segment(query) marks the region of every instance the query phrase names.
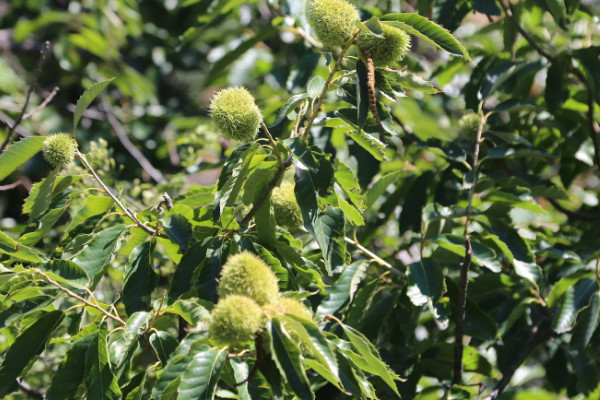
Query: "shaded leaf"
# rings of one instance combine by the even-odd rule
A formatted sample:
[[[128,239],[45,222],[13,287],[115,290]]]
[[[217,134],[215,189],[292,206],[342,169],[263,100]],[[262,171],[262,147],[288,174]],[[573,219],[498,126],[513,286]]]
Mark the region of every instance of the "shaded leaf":
[[[129,259],[125,274],[122,301],[125,306],[126,312],[130,315],[137,311],[143,311],[149,308],[151,303],[151,295],[158,282],[158,276],[154,270],[153,259],[153,255],[156,244],[156,240],[151,240],[138,245],[133,251]]]
[[[346,267],[333,286],[329,289],[329,293],[320,303],[315,313],[316,318],[320,319],[329,314],[333,315],[343,307],[352,298],[358,287],[358,285],[366,275],[367,269],[370,264],[362,259],[353,263]]]
[[[33,136],[24,138],[8,147],[0,156],[0,181],[3,180],[19,167],[29,160],[41,150],[46,137],[42,136]]]
[[[89,87],[81,96],[78,100],[75,109],[73,117],[73,136],[75,136],[77,126],[84,112],[95,98],[109,85],[111,81],[115,79],[114,77],[112,78],[98,82]]]
[[[181,376],[181,382],[178,389],[178,400],[201,400],[213,398],[217,383],[228,354],[227,349],[207,348],[209,349],[203,349],[195,353],[187,369]]]

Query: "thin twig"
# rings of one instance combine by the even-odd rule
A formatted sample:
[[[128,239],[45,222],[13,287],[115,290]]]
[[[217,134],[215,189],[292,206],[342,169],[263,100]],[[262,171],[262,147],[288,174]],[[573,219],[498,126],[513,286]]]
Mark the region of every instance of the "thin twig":
[[[34,389],[28,384],[24,381],[17,378],[17,382],[20,389],[25,393],[33,398],[42,400],[46,398],[45,394],[35,389]]]
[[[114,315],[109,312],[105,310],[97,304],[91,302],[82,297],[63,286],[51,278],[41,270],[37,269],[36,268],[35,273],[43,276],[45,280],[70,296],[97,310],[109,318],[110,318],[122,325],[126,325],[125,321],[118,316]]]
[[[322,49],[323,45],[310,36],[305,30],[300,27],[295,27],[297,28],[292,28],[293,31],[300,36],[310,43],[312,46],[318,49]]]
[[[104,96],[102,96],[102,104],[107,120],[120,141],[126,149],[138,162],[149,176],[156,182],[162,182],[166,180],[160,171],[156,169],[136,146],[130,140],[124,128],[113,113],[110,105]]]
[[[325,97],[335,74],[339,69],[342,63],[346,53],[350,47],[354,44],[356,38],[360,32],[359,28],[353,35],[351,39],[347,44],[342,50],[339,57],[335,62],[333,67],[329,75],[317,100],[316,106],[312,109],[307,121],[302,137],[306,139],[310,133],[310,130],[315,119],[320,110]]]
[[[542,316],[535,324],[532,328],[529,336],[526,342],[510,365],[507,371],[504,373],[502,378],[491,393],[485,400],[496,400],[508,385],[514,374],[519,367],[530,353],[540,344],[550,338],[552,333],[550,329],[546,329],[540,332],[539,329],[542,324],[547,318],[546,316]]]
[[[472,255],[472,248],[468,230],[473,206],[473,201],[477,179],[480,145],[486,117],[483,113],[482,108],[482,102],[479,105],[479,113],[480,117],[476,140],[473,155],[473,164],[472,168],[473,180],[468,196],[468,203],[464,231],[463,235],[465,240],[465,255],[460,265],[459,291],[458,308],[456,321],[454,351],[453,374],[452,383],[456,385],[461,384],[462,379],[463,365],[462,359],[464,346],[463,340],[466,311],[468,284],[468,275],[471,263]]]
[[[380,265],[386,268],[391,272],[401,277],[405,277],[405,274],[399,270],[395,268],[390,264],[362,245],[356,241],[351,239],[347,237],[344,237],[345,242],[351,244],[365,254],[372,258],[376,262]]]
[[[280,153],[274,140],[264,121],[261,121],[261,126],[271,144],[275,155],[279,164],[279,165],[283,165],[283,161],[281,158]]]
[[[84,155],[77,150],[76,149],[75,156],[80,159],[85,166],[92,174],[96,180],[102,187],[107,194],[114,200],[117,205],[129,219],[130,219],[140,228],[152,235],[157,235],[158,233],[154,228],[149,227],[143,223],[134,215],[132,211],[127,208],[112,192],[101,179],[97,174],[93,168],[86,159]]]
[[[29,103],[31,95],[37,83],[37,81],[43,65],[47,57],[48,52],[50,48],[50,42],[46,41],[40,53],[40,58],[37,65],[33,75],[32,80],[30,85],[20,114],[14,122],[8,131],[7,136],[5,140],[0,147],[0,154],[2,153],[8,144],[11,140],[14,132],[17,127],[22,121]]]
[[[60,90],[58,86],[55,86],[53,89],[43,102],[33,110],[23,116],[23,120],[25,120],[31,117],[36,113],[48,105],[52,100],[58,92]]]
[[[34,135],[30,132],[30,131],[19,125],[20,126],[16,126],[15,131],[18,134],[22,137],[29,137]],[[4,113],[0,111],[0,120],[5,123],[8,127],[12,126],[14,124],[14,120],[10,117]]]
[[[279,164],[278,168],[273,177],[269,182],[263,191],[261,195],[254,204],[252,208],[245,217],[241,220],[241,225],[247,225],[249,222],[259,209],[267,198],[269,194],[275,187],[277,183],[287,168],[291,165],[292,161],[292,155],[290,154],[283,164]]]

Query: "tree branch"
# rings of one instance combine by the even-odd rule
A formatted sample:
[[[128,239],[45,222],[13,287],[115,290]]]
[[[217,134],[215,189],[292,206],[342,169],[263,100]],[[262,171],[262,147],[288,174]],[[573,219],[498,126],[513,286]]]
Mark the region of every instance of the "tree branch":
[[[347,237],[344,237],[344,241],[354,246],[362,252],[372,258],[376,262],[380,265],[386,268],[391,272],[401,277],[405,277],[404,273],[395,268],[390,264],[362,245],[356,241],[351,239]]]
[[[22,380],[21,380],[17,378],[17,382],[20,389],[25,393],[31,397],[42,400],[46,398],[45,394],[35,389],[34,389],[28,384]]]
[[[464,345],[463,344],[464,327],[466,314],[466,309],[468,285],[468,273],[470,268],[472,256],[472,249],[468,230],[471,218],[474,197],[478,170],[480,145],[486,117],[483,113],[482,108],[482,102],[479,105],[479,113],[480,117],[473,155],[473,168],[472,166],[473,181],[468,194],[468,203],[464,230],[465,246],[465,255],[460,265],[459,292],[458,308],[455,333],[453,373],[452,383],[456,385],[461,384],[462,379],[463,365],[462,358]]]
[[[36,113],[48,105],[52,100],[58,92],[60,90],[58,86],[55,86],[51,92],[48,95],[44,101],[33,110],[23,116],[23,120],[27,119],[31,117]]]
[[[46,41],[41,51],[41,55],[33,75],[31,84],[30,85],[20,114],[14,122],[8,131],[7,136],[5,140],[0,147],[0,154],[2,153],[10,141],[15,130],[24,118],[25,112],[28,106],[30,99],[32,93],[36,84],[43,65],[47,57],[48,52],[50,48],[50,42]]]

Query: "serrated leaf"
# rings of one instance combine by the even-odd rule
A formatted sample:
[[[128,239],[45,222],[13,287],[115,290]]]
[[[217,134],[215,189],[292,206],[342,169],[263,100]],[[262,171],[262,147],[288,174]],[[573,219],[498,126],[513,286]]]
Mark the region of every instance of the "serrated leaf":
[[[166,234],[176,243],[180,246],[180,250],[182,253],[187,252],[188,244],[192,237],[192,228],[190,223],[184,215],[180,214],[172,214],[162,219],[161,222]]]
[[[600,318],[600,293],[596,292],[592,296],[590,300],[589,305],[578,314],[574,327],[573,327],[571,339],[569,344],[570,348],[578,351],[583,352],[590,342],[592,336],[597,329]]]
[[[85,288],[89,282],[87,274],[79,265],[72,261],[66,260],[50,260],[50,261],[42,265],[41,269],[54,279],[63,282],[81,289]]]
[[[166,365],[169,357],[171,355],[178,345],[177,338],[173,337],[168,333],[164,331],[153,331],[149,338],[150,344],[155,351],[158,356],[161,363],[164,367]]]
[[[205,350],[196,352],[193,357],[187,369],[181,376],[181,382],[178,389],[178,400],[199,400],[212,399],[223,367],[228,353],[227,349],[210,348]]]
[[[82,233],[88,233],[86,229],[82,229],[82,226],[87,226],[92,225],[91,229],[96,225],[98,218],[94,218],[100,216],[102,217],[107,214],[114,204],[114,200],[108,196],[101,196],[87,195],[84,200],[82,207],[72,213],[73,217],[65,231],[65,237],[69,236],[74,237]],[[85,222],[93,218],[94,222],[91,225]]]
[[[59,171],[59,168],[54,168],[50,173],[41,183],[37,192],[33,193],[34,196],[29,218],[30,221],[37,219],[39,217],[46,211],[50,204],[52,199],[52,195],[57,175]]]
[[[19,334],[4,356],[0,369],[0,397],[7,395],[15,385],[15,381],[33,358],[38,356],[44,349],[47,343],[64,318],[64,312],[56,310],[44,313],[38,319]]]
[[[347,266],[338,279],[329,291],[328,295],[323,299],[317,308],[315,315],[319,320],[328,314],[333,315],[344,306],[348,300],[351,300],[357,289],[358,285],[366,275],[366,271],[369,265],[369,263],[363,260],[359,260]]]
[[[577,310],[575,306],[575,291],[573,285],[566,290],[566,291],[559,310],[553,322],[552,327],[553,330],[558,333],[562,333],[569,330],[575,320]]]
[[[445,293],[446,289],[443,272],[438,263],[432,258],[425,258],[409,265],[408,272],[408,287],[407,294],[413,304],[417,306],[421,306],[429,302],[440,298]]]
[[[378,139],[366,133],[362,130],[353,130],[345,132],[351,138],[360,146],[372,155],[377,161],[382,161],[386,158],[385,153],[386,148],[385,144]]]
[[[325,211],[319,213],[313,222],[314,236],[319,246],[323,252],[324,259],[329,273],[345,263],[345,257],[346,247],[344,239],[345,223],[344,215],[342,209],[328,206]]]
[[[107,326],[104,322],[98,330],[86,351],[85,364],[85,381],[87,396],[87,400],[121,400],[121,393],[116,379],[111,370],[108,357],[107,346]]]
[[[84,92],[78,100],[75,109],[73,117],[73,136],[75,136],[77,126],[83,114],[88,107],[91,103],[110,83],[110,82],[116,78],[112,78],[98,82],[94,84]]]
[[[91,291],[95,288],[103,273],[108,264],[113,260],[120,245],[120,239],[127,229],[124,225],[116,225],[103,230],[95,235],[91,241],[86,244],[78,255],[72,260],[77,264],[83,268],[87,275],[90,282]]]
[[[138,245],[133,251],[129,259],[125,274],[122,299],[126,312],[130,315],[137,311],[143,311],[149,308],[151,303],[151,295],[153,291],[158,283],[158,276],[154,270],[153,257],[156,241],[151,240]]]
[[[203,241],[192,245],[183,256],[176,268],[171,279],[171,285],[168,292],[168,297],[174,300],[192,288],[192,279],[194,272],[202,263],[206,255],[208,241]]]
[[[310,97],[309,93],[304,93],[296,95],[289,98],[280,110],[276,120],[270,127],[274,127],[286,118],[288,114],[294,110],[297,106],[305,100]]]
[[[33,249],[26,246],[20,244],[16,241],[0,230],[0,253],[6,254],[13,258],[17,260],[34,263],[38,263],[43,261],[43,256],[39,254]]]
[[[283,330],[280,322],[275,318],[268,323],[268,331],[271,337],[270,341],[272,357],[280,372],[297,397],[301,400],[314,400],[314,395],[310,387],[309,382],[302,364],[298,348],[289,336]]]
[[[406,89],[410,89],[420,91],[427,94],[436,94],[441,92],[436,88],[429,82],[425,80],[419,76],[405,71],[396,71],[394,77],[396,82],[401,86]]]
[[[92,341],[96,339],[96,335],[88,335],[74,342],[63,358],[52,378],[51,384],[46,394],[46,400],[70,400],[75,398],[79,388],[82,384],[85,377],[85,358],[88,347],[91,345]]]
[[[47,296],[34,296],[20,301],[16,301],[7,308],[0,312],[0,330],[12,324],[16,320],[33,312],[44,308],[54,301],[54,298]]]
[[[339,184],[343,191],[350,200],[358,209],[362,209],[364,207],[363,202],[361,188],[358,179],[352,170],[340,160],[336,160],[334,167],[335,167],[335,181]]]
[[[355,329],[347,325],[339,323],[343,329],[346,336],[350,341],[354,350],[358,353],[358,358],[352,352],[344,351],[357,365],[362,370],[380,377],[399,397],[400,395],[394,381],[401,380],[381,359],[379,353],[373,344],[361,333]]]
[[[192,280],[194,287],[199,298],[210,301],[215,301],[216,297],[217,279],[220,273],[222,265],[225,263],[231,248],[231,241],[226,238],[215,237],[208,240],[206,256],[201,268],[197,269]]]
[[[24,138],[8,147],[0,156],[0,181],[3,180],[19,167],[30,159],[40,151],[42,150],[44,141],[45,141],[46,137],[40,136],[33,136]]]
[[[29,229],[18,238],[18,242],[24,245],[33,246],[39,242],[54,226],[60,219],[68,208],[69,203],[65,202],[58,208],[53,208],[43,215],[39,220],[34,223],[34,227],[30,230]]]
[[[365,223],[364,219],[359,211],[351,204],[341,197],[339,193],[335,192],[337,199],[339,208],[340,207],[344,214],[350,221],[353,225],[357,226],[361,226]]]
[[[441,26],[417,14],[409,13],[404,13],[400,14],[387,14],[381,17],[382,22],[405,30],[409,33],[419,37],[439,48],[456,55],[462,56],[469,61],[471,60],[467,51],[461,43],[449,32]]]

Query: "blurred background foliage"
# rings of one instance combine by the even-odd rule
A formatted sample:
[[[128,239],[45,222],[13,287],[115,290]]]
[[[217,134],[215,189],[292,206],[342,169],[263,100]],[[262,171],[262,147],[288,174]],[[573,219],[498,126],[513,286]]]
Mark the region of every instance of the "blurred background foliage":
[[[393,12],[416,12],[444,26],[464,43],[473,61],[453,57],[414,37],[410,55],[401,63],[437,88],[435,95],[409,89],[397,103],[385,100],[396,131],[378,157],[350,139],[333,123],[314,129],[312,144],[344,161],[357,175],[365,200],[364,224],[345,232],[394,267],[408,274],[408,282],[375,269],[366,275],[344,313],[347,322],[375,342],[386,362],[407,381],[398,385],[406,398],[438,399],[442,391],[450,398],[476,396],[481,385],[446,388],[440,382],[451,380],[453,314],[458,295],[459,264],[465,251],[461,236],[470,187],[474,184],[471,165],[475,136],[458,121],[468,112],[490,112],[484,130],[471,231],[475,258],[467,305],[466,333],[470,338],[466,368],[467,382],[491,382],[510,370],[529,340],[544,342],[520,368],[503,399],[597,398],[600,388],[600,334],[596,331],[598,284],[597,269],[600,208],[598,195],[600,74],[600,4],[592,0],[498,0],[375,0],[356,2],[364,19]],[[244,85],[254,94],[269,126],[290,96],[306,92],[312,76],[327,77],[329,57],[315,48],[305,14],[306,0],[149,0],[99,0],[77,1],[14,0],[0,3],[0,112],[2,141],[20,112],[30,84],[35,84],[28,112],[50,97],[50,102],[20,124],[17,136],[43,135],[70,130],[77,97],[94,82],[115,77],[114,83],[85,113],[76,137],[109,185],[121,188],[137,210],[156,207],[164,191],[175,197],[215,185],[220,169],[234,147],[217,134],[206,113],[212,93],[225,86]],[[28,220],[20,212],[31,185],[47,175],[49,168],[40,154],[3,181],[0,196],[0,227],[4,232],[22,233]],[[420,265],[433,272],[434,293],[422,303],[409,292]],[[325,108],[329,117],[345,106],[343,90],[330,92]],[[295,110],[271,132],[280,140],[290,136]],[[584,347],[574,342],[576,321],[589,324]],[[34,73],[47,40],[51,48],[38,76]],[[50,248],[57,245],[58,237],[49,233],[37,247]],[[177,261],[165,255],[163,268],[173,268]],[[40,376],[37,386],[47,384],[48,377]],[[574,284],[578,292],[567,295]]]

